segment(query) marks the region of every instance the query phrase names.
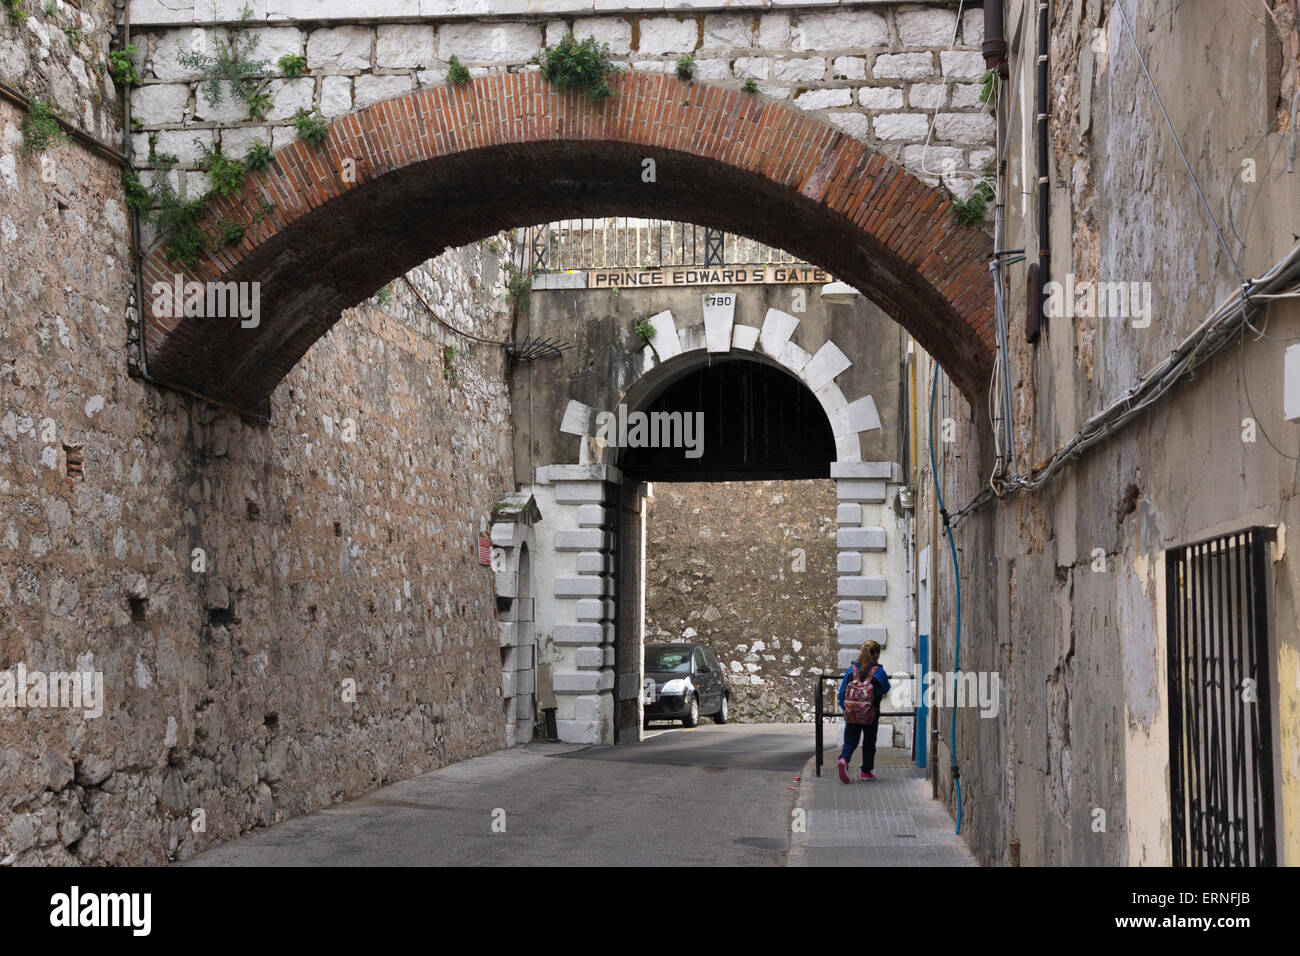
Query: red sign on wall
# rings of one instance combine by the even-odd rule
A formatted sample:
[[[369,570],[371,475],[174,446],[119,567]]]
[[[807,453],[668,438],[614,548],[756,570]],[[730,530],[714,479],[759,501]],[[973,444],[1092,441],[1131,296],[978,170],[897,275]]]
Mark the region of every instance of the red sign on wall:
[[[489,566],[491,562],[491,544],[490,539],[486,536],[480,536],[478,544],[478,557],[480,565]]]

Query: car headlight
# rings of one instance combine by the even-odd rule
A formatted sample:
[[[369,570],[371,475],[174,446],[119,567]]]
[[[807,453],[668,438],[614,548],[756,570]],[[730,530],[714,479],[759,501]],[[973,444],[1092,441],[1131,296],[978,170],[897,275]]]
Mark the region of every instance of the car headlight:
[[[664,684],[661,694],[665,696],[684,696],[690,692],[691,688],[691,684],[689,679],[675,679],[669,681]]]

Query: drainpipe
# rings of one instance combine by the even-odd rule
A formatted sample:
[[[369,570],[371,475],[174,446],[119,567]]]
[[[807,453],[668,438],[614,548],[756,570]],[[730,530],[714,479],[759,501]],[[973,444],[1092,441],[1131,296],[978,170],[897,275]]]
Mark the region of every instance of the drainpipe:
[[[143,294],[142,256],[139,211],[128,203],[131,237],[131,255],[135,290],[134,294],[138,351],[136,362],[138,373],[144,381],[154,383],[148,373],[145,340],[145,310]],[[128,174],[134,170],[131,134],[131,88],[124,84],[122,88],[123,104],[123,148]],[[129,48],[131,41],[131,3],[123,4],[123,50]]]
[[[927,673],[935,671],[938,660],[937,636],[938,586],[937,560],[938,548],[938,529],[941,518],[938,509],[937,495],[932,494],[929,523],[930,538],[929,549],[929,607],[930,615],[929,660],[925,662]],[[930,724],[930,747],[928,756],[932,799],[938,799],[939,779],[939,767],[938,750],[939,734],[938,725],[939,707],[928,708]],[[931,421],[926,441],[934,442]],[[931,369],[927,369],[927,378],[933,373]],[[934,363],[932,357],[929,364]]]
[[[982,51],[987,69],[995,70],[999,76],[1005,79],[1009,76],[1009,71],[1007,57],[1008,47],[1004,34],[1004,23],[1003,0],[984,0],[984,41],[982,45]]]
[[[249,412],[179,385],[160,381],[150,375],[147,362],[145,301],[143,294],[143,254],[140,230],[140,216],[136,209],[128,205],[131,238],[136,318],[136,332],[138,339],[136,371],[141,380],[160,389],[169,389],[238,414],[243,418],[265,425],[270,424],[270,417]],[[134,172],[131,135],[131,87],[122,84],[123,108],[123,163],[126,172]],[[123,5],[123,50],[131,45],[130,1]]]
[[[1047,109],[1049,73],[1049,10],[1047,0],[1039,0],[1036,108],[1037,120],[1038,186],[1038,241],[1039,245],[1037,279],[1038,293],[1034,297],[1033,306],[1042,320],[1042,300],[1041,291],[1050,280],[1050,222],[1049,209],[1050,187],[1050,165]]]

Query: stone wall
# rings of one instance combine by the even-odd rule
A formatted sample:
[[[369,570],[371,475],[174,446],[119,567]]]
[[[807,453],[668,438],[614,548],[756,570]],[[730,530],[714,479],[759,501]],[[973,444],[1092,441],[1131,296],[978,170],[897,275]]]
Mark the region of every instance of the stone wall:
[[[832,480],[715,483],[657,483],[647,503],[645,643],[695,641],[709,645],[727,672],[733,719],[744,721],[811,721],[814,710],[814,681],[819,673],[838,673],[834,604],[827,599],[836,590],[836,488]]]
[[[391,0],[367,5],[362,16],[353,3],[255,3],[252,34],[260,39],[255,55],[274,63],[285,53],[305,56],[311,75],[291,80],[278,70],[266,89],[273,101],[265,122],[252,122],[242,104],[226,102],[213,109],[198,92],[198,76],[178,64],[177,55],[199,43],[212,50],[225,32],[211,21],[206,0],[135,0],[131,12],[140,40],[143,84],[132,92],[133,116],[142,122],[134,151],[144,158],[152,136],[159,152],[172,152],[191,170],[199,154],[195,139],[238,156],[255,140],[277,149],[296,139],[292,121],[296,109],[319,109],[328,120],[417,88],[444,83],[453,54],[477,77],[493,71],[536,71],[542,49],[556,44],[565,31],[606,42],[619,68],[648,72],[672,72],[679,56],[694,58],[696,79],[736,85],[753,78],[761,92],[816,112],[932,184],[941,179],[963,199],[992,157],[994,119],[979,98],[983,74],[981,10],[969,8],[960,19],[948,3],[763,3],[764,10],[736,10],[734,4],[689,2],[672,14],[644,11],[639,4],[547,3],[540,12],[526,4],[476,0],[448,5]],[[238,4],[225,3],[216,22],[233,22]]]
[[[477,563],[477,539],[512,472],[502,352],[455,336],[429,319],[401,285],[345,314],[275,391],[265,426],[127,376],[126,310],[132,282],[119,170],[73,142],[51,153],[59,174],[47,184],[39,160],[19,152],[21,111],[0,103],[3,221],[0,250],[0,671],[101,672],[106,696],[102,717],[66,709],[0,708],[0,861],[23,863],[157,863],[182,858],[245,831],[504,745],[499,640],[491,571]],[[487,242],[433,259],[415,279],[448,322],[503,339],[508,328],[499,276],[502,245]]]
[[[54,0],[54,13],[46,13],[44,1],[29,0],[22,5],[26,15],[22,23],[6,12],[0,16],[0,81],[26,96],[48,103],[73,126],[120,151],[122,144],[121,102],[117,88],[105,67],[109,51],[118,47],[116,3],[111,0],[83,0],[75,5],[64,0]]]

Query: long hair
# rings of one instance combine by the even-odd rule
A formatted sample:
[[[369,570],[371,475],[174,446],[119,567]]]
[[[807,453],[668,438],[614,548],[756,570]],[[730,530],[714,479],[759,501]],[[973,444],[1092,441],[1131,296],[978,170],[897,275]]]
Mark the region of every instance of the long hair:
[[[871,667],[877,663],[882,649],[880,643],[873,641],[867,641],[862,645],[856,662],[858,670],[858,680],[865,680]]]

